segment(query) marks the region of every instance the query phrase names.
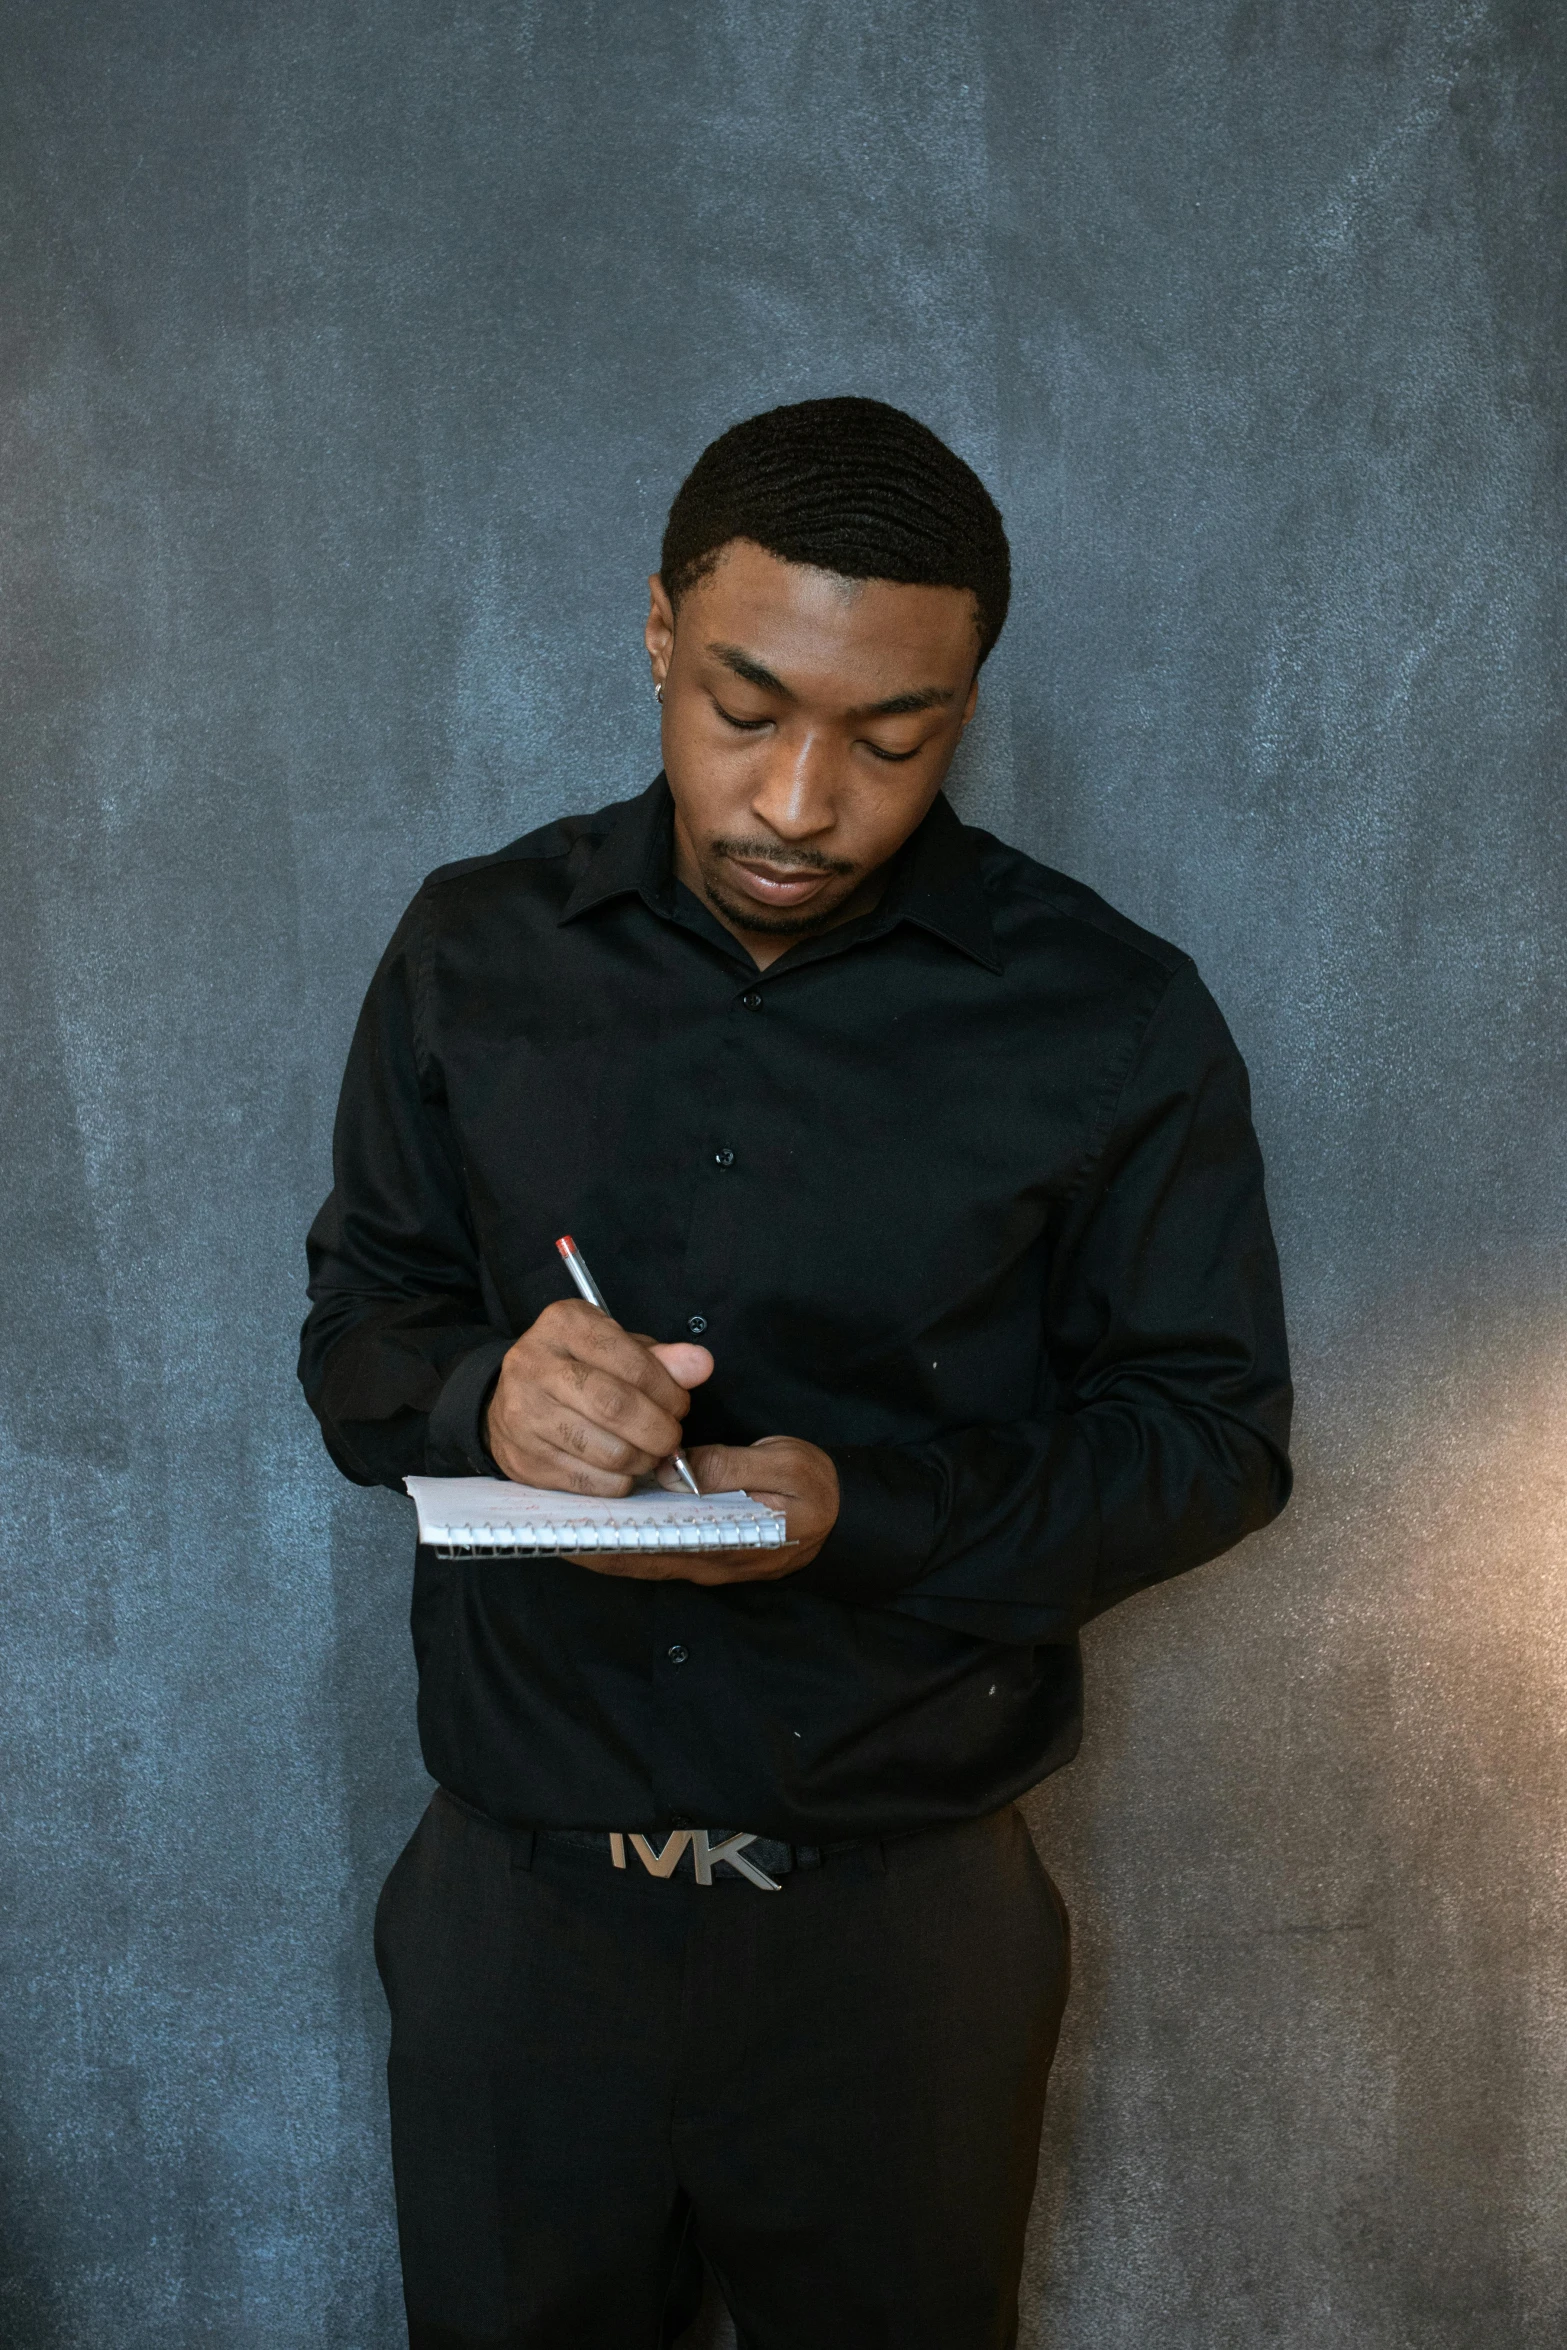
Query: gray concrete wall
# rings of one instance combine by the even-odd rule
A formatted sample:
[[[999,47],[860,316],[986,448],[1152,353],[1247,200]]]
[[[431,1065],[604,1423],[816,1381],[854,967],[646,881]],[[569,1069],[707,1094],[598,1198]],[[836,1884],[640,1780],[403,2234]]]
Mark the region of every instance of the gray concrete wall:
[[[393,917],[426,867],[641,784],[657,757],[638,626],[663,508],[710,433],[773,399],[852,388],[913,406],[985,470],[1011,521],[1020,589],[956,794],[964,807],[1193,949],[1250,1055],[1299,1350],[1300,1493],[1278,1529],[1093,1628],[1086,1752],[1032,1813],[1077,1917],[1079,1969],[1046,2150],[1024,2343],[1066,2350],[1538,2350],[1565,2321],[1564,1499],[1561,607],[1563,13],[1496,0],[913,0],[414,5],[412,0],[13,0],[3,10],[7,752],[0,927],[6,1145],[0,1228],[4,1637],[0,1649],[0,2334],[10,2350],[390,2350],[399,2332],[367,1920],[380,1877],[422,1802],[403,1623],[409,1562],[404,1505],[336,1482],[292,1385],[303,1228],[326,1182],[329,1109],[357,998]]]

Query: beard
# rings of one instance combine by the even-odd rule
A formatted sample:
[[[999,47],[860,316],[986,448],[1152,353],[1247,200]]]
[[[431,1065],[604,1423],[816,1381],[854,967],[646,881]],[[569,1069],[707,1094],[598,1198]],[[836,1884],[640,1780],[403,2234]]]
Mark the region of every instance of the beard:
[[[853,863],[810,853],[781,855],[774,844],[757,841],[722,839],[711,842],[699,862],[703,889],[712,908],[728,922],[761,936],[802,937],[833,923],[862,877]],[[724,858],[749,858],[810,873],[822,872],[843,876],[851,886],[833,894],[827,903],[800,908],[771,910],[731,897],[722,882]]]

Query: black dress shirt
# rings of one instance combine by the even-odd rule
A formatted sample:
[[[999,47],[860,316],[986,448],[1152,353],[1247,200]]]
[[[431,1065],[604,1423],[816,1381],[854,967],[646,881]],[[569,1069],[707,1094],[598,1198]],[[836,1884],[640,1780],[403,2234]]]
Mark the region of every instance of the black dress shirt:
[[[717,1365],[687,1419],[688,1444],[786,1434],[824,1446],[839,1468],[842,1514],[815,1562],[783,1580],[715,1587],[611,1578],[557,1559],[466,1564],[418,1552],[413,1609],[422,1745],[431,1775],[486,1814],[534,1826],[739,1828],[807,1844],[914,1829],[995,1809],[1071,1757],[1080,1732],[1079,1626],[1115,1599],[1224,1551],[1287,1499],[1288,1369],[1278,1279],[1242,1060],[1189,958],[1120,917],[1092,892],[959,821],[942,798],[898,856],[872,913],[794,945],[764,972],[672,874],[672,806],[662,777],[643,796],[435,873],[419,892],[374,977],[350,1054],[334,1142],[335,1187],[314,1226],[301,1376],[333,1457],[351,1479],[398,1486],[407,1473],[490,1474],[482,1414],[507,1344],[571,1286],[553,1242],[572,1231],[625,1327],[707,1344]]]

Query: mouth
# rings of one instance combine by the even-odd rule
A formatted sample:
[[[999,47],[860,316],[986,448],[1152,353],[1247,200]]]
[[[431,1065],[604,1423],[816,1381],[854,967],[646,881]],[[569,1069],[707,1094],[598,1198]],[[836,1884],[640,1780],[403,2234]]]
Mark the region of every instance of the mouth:
[[[836,876],[829,870],[793,865],[776,865],[763,860],[730,856],[724,861],[740,890],[756,904],[774,908],[793,908],[810,902],[829,886]]]

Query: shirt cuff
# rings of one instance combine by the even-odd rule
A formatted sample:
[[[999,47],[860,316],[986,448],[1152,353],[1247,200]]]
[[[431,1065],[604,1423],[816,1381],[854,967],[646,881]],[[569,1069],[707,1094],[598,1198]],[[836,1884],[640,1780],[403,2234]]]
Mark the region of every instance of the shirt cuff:
[[[485,1415],[510,1339],[497,1336],[461,1356],[446,1378],[429,1414],[426,1441],[426,1473],[433,1475],[475,1475],[495,1478],[502,1474],[489,1453],[484,1436]]]
[[[799,1576],[803,1585],[851,1604],[887,1604],[925,1572],[936,1538],[939,1472],[895,1447],[829,1447],[824,1448],[837,1466],[840,1490],[839,1516],[815,1560]]]

